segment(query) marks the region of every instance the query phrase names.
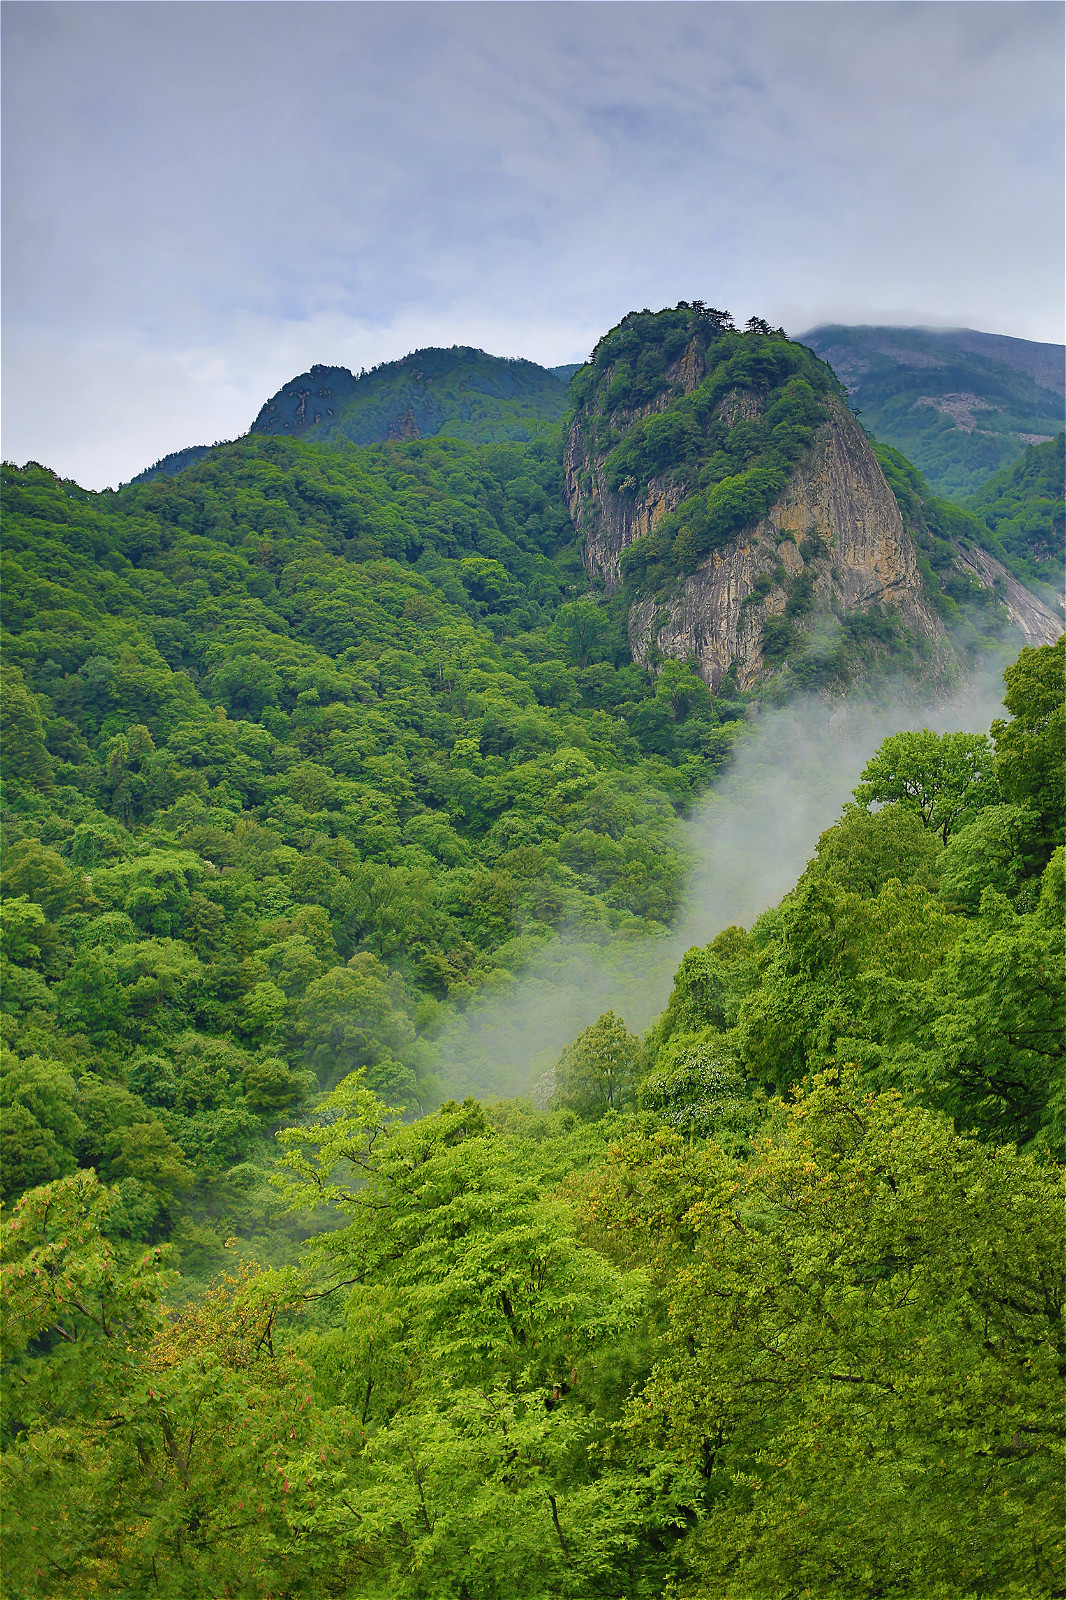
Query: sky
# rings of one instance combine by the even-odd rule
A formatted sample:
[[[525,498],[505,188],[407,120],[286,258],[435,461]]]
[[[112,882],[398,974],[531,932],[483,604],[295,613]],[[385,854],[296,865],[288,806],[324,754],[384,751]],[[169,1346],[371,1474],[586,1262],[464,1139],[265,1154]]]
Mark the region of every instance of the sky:
[[[243,434],[267,397],[314,362],[361,368],[427,345],[468,344],[553,365],[581,359],[627,311],[695,298],[801,332],[824,321],[948,324],[1054,342],[1063,340],[1063,8],[1050,0],[808,0],[456,3],[253,0],[15,0],[3,6],[4,458],[37,460],[93,489],[119,483],[171,450]]]

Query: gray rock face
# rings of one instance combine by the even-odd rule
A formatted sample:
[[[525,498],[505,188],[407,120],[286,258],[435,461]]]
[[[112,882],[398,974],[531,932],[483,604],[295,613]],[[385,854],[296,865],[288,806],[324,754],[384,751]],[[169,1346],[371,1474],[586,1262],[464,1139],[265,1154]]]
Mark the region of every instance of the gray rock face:
[[[676,508],[690,491],[681,481],[654,479],[639,497],[613,493],[606,485],[603,454],[589,453],[582,446],[579,422],[575,419],[568,436],[565,457],[565,485],[570,514],[575,527],[584,531],[583,559],[590,576],[601,578],[609,594],[619,586],[621,550],[654,527],[663,515]],[[693,341],[664,372],[664,388],[648,405],[618,411],[615,415],[616,426],[628,426],[651,413],[667,411],[679,391],[689,395],[705,378],[705,359]]]
[[[1013,625],[1023,637],[1027,646],[1036,647],[1053,644],[1063,631],[1063,618],[1011,575],[999,560],[976,545],[963,546],[956,542],[956,562],[961,569],[971,573],[982,585],[995,588]]]
[[[635,602],[629,617],[630,646],[637,661],[646,661],[654,646],[676,659],[694,658],[705,682],[714,691],[735,662],[739,686],[751,689],[765,672],[764,639],[769,618],[783,615],[796,579],[808,571],[809,601],[804,628],[832,627],[836,613],[862,610],[875,602],[897,613],[912,632],[930,641],[944,640],[944,627],[924,596],[915,550],[894,496],[858,423],[838,401],[831,401],[828,418],[780,499],[752,531],[712,554],[664,596]],[[603,482],[602,461],[579,459],[578,429],[571,431],[566,464],[571,513],[583,530],[585,567],[612,591],[620,584],[620,553],[687,497],[689,486],[671,479],[653,481],[642,496],[612,494]],[[757,398],[740,392],[724,397],[719,412],[731,425],[754,414]]]

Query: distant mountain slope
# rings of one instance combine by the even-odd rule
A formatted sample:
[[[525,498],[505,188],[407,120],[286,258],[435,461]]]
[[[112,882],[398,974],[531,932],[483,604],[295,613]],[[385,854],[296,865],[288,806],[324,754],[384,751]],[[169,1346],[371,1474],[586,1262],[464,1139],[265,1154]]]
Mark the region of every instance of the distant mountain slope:
[[[1024,456],[989,479],[967,504],[988,526],[1001,550],[1021,565],[1026,576],[1062,589],[1064,546],[1066,542],[1066,434],[1060,433],[1056,439],[1026,449]]]
[[[141,484],[148,483],[162,476],[167,477],[175,475],[202,458],[214,447],[206,445],[199,445],[186,447],[168,454],[130,480],[131,484]]]
[[[567,408],[567,382],[559,374],[525,360],[500,358],[470,347],[427,348],[357,375],[342,367],[316,366],[288,383],[265,404],[252,425],[251,433],[308,437],[320,443],[334,444],[343,438],[360,445],[443,434],[478,442],[527,441],[544,425],[558,424]]]
[[[1064,347],[969,330],[827,325],[802,334],[801,340],[831,365],[844,384],[865,425],[879,438],[906,454],[938,493],[958,500],[975,493],[988,478],[1013,461],[1026,447],[1054,437],[1063,427]]]

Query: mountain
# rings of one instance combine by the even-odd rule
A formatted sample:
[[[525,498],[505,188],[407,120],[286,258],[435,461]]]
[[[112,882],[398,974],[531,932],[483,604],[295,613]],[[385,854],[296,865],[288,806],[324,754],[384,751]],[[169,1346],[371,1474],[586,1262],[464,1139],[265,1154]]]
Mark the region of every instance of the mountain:
[[[683,305],[624,318],[572,379],[573,425],[488,445],[440,435],[359,445],[255,432],[119,492],[90,493],[36,464],[3,467],[0,1110],[5,1594],[15,1597],[332,1595],[337,1600],[650,1600],[651,1596],[1010,1597],[1061,1595],[1062,1457],[1047,1419],[1060,1399],[1058,1288],[1048,1262],[1062,1257],[1063,705],[1065,643],[1025,652],[1005,671],[1005,715],[984,732],[893,731],[870,756],[839,819],[847,685],[910,673],[925,692],[1023,625],[1058,628],[1018,577],[1055,536],[1062,456],[1042,445],[986,488],[982,512],[940,499],[902,453],[867,436],[828,366],[777,330]],[[794,888],[743,927],[711,879],[737,875],[762,902],[786,834],[812,852]],[[774,728],[754,720],[760,700],[821,691]],[[773,747],[790,723],[816,743],[821,765]],[[683,826],[736,753],[735,781]]]
[[[1064,347],[969,330],[827,325],[803,333],[800,340],[831,366],[846,387],[850,403],[876,437],[900,450],[918,467],[936,493],[960,500],[974,493],[994,473],[1011,463],[1025,447],[1052,439],[1063,427]]]
[[[988,480],[965,504],[987,525],[993,537],[989,547],[1007,562],[1017,562],[1023,578],[1052,586],[1061,593],[1063,585],[1063,552],[1066,539],[1066,469],[1066,434],[1060,433],[1056,439],[1027,447],[1023,457]]]
[[[743,333],[684,303],[671,311],[633,313],[601,340],[589,363],[552,370],[462,347],[420,351],[364,374],[321,365],[283,387],[260,411],[249,436],[298,436],[322,446],[406,445],[426,435],[463,435],[475,443],[498,442],[509,432],[548,443],[552,424],[574,407],[566,453],[565,500],[590,578],[623,605],[633,658],[652,666],[658,653],[697,661],[709,689],[756,689],[773,681],[829,687],[866,675],[876,658],[923,672],[951,672],[954,653],[944,634],[963,605],[970,648],[1010,627],[1029,643],[1044,643],[1060,628],[1047,553],[1055,524],[1048,467],[1055,445],[1028,446],[1034,465],[995,501],[1011,548],[993,532],[976,502],[969,517],[947,510],[911,463],[869,437],[846,405],[847,391],[811,350],[756,321]],[[1045,347],[975,334],[958,337],[997,351],[1013,381],[1031,382],[1018,363],[1050,379]],[[200,446],[163,459],[134,482],[172,475],[208,453]],[[1040,555],[1027,563],[1016,548],[1022,528],[1043,529]]]
[[[739,333],[688,309],[630,315],[598,344],[592,360],[570,383],[574,410],[565,456],[567,498],[590,577],[626,602],[629,646],[635,660],[651,665],[666,656],[693,663],[714,692],[764,692],[771,684],[832,690],[886,666],[936,680],[956,670],[957,653],[1013,627],[1025,643],[1047,643],[1061,630],[1060,619],[989,554],[983,576],[969,551],[990,542],[989,529],[977,518],[939,500],[905,459],[872,443],[845,404],[835,376],[807,349],[766,328]]]
[[[266,402],[250,428],[253,434],[307,437],[332,445],[344,440],[360,445],[443,434],[479,442],[528,441],[545,425],[558,424],[567,408],[567,381],[574,368],[547,369],[525,360],[499,358],[467,346],[420,350],[357,375],[342,367],[316,366],[288,383]]]
[[[199,445],[185,448],[168,454],[130,480],[131,484],[146,484],[161,476],[167,477],[174,476],[205,456],[215,446]]]

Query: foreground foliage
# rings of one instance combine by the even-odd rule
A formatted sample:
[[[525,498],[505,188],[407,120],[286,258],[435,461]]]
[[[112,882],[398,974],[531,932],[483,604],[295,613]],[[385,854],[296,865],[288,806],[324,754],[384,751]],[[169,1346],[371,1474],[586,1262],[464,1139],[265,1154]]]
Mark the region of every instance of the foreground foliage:
[[[1064,862],[1061,768],[1064,645],[1024,653],[1006,677],[1009,718],[982,735],[896,734],[869,760],[856,796],[780,907],[684,956],[667,1009],[642,1041],[610,1012],[569,1045],[553,1073],[553,1104],[450,1102],[413,1121],[383,1101],[360,1066],[279,1135],[278,1204],[329,1223],[311,1236],[300,1265],[268,1270],[237,1259],[209,1291],[175,1308],[167,1245],[144,1249],[117,1223],[129,1191],[84,1169],[25,1190],[3,1221],[6,1591],[13,1599],[114,1595],[560,1600],[738,1600],[774,1596],[1031,1600],[1063,1592],[1064,1276],[1062,1037]],[[45,1117],[45,1091],[12,1102]]]
[[[955,1133],[944,1119],[830,1073],[773,1115],[745,1163],[638,1116],[590,1124],[454,1103],[410,1127],[397,1126],[359,1081],[347,1080],[296,1143],[294,1189],[346,1168],[360,1181],[333,1187],[346,1224],[318,1240],[309,1274],[244,1273],[172,1321],[162,1313],[159,1261],[116,1258],[99,1229],[111,1198],[86,1174],[29,1192],[5,1228],[10,1424],[8,1594],[563,1596],[727,1595],[1030,1595],[1056,1592],[1061,1551],[1061,1183],[1053,1168]],[[50,1359],[18,1357],[31,1341],[55,1346]]]

